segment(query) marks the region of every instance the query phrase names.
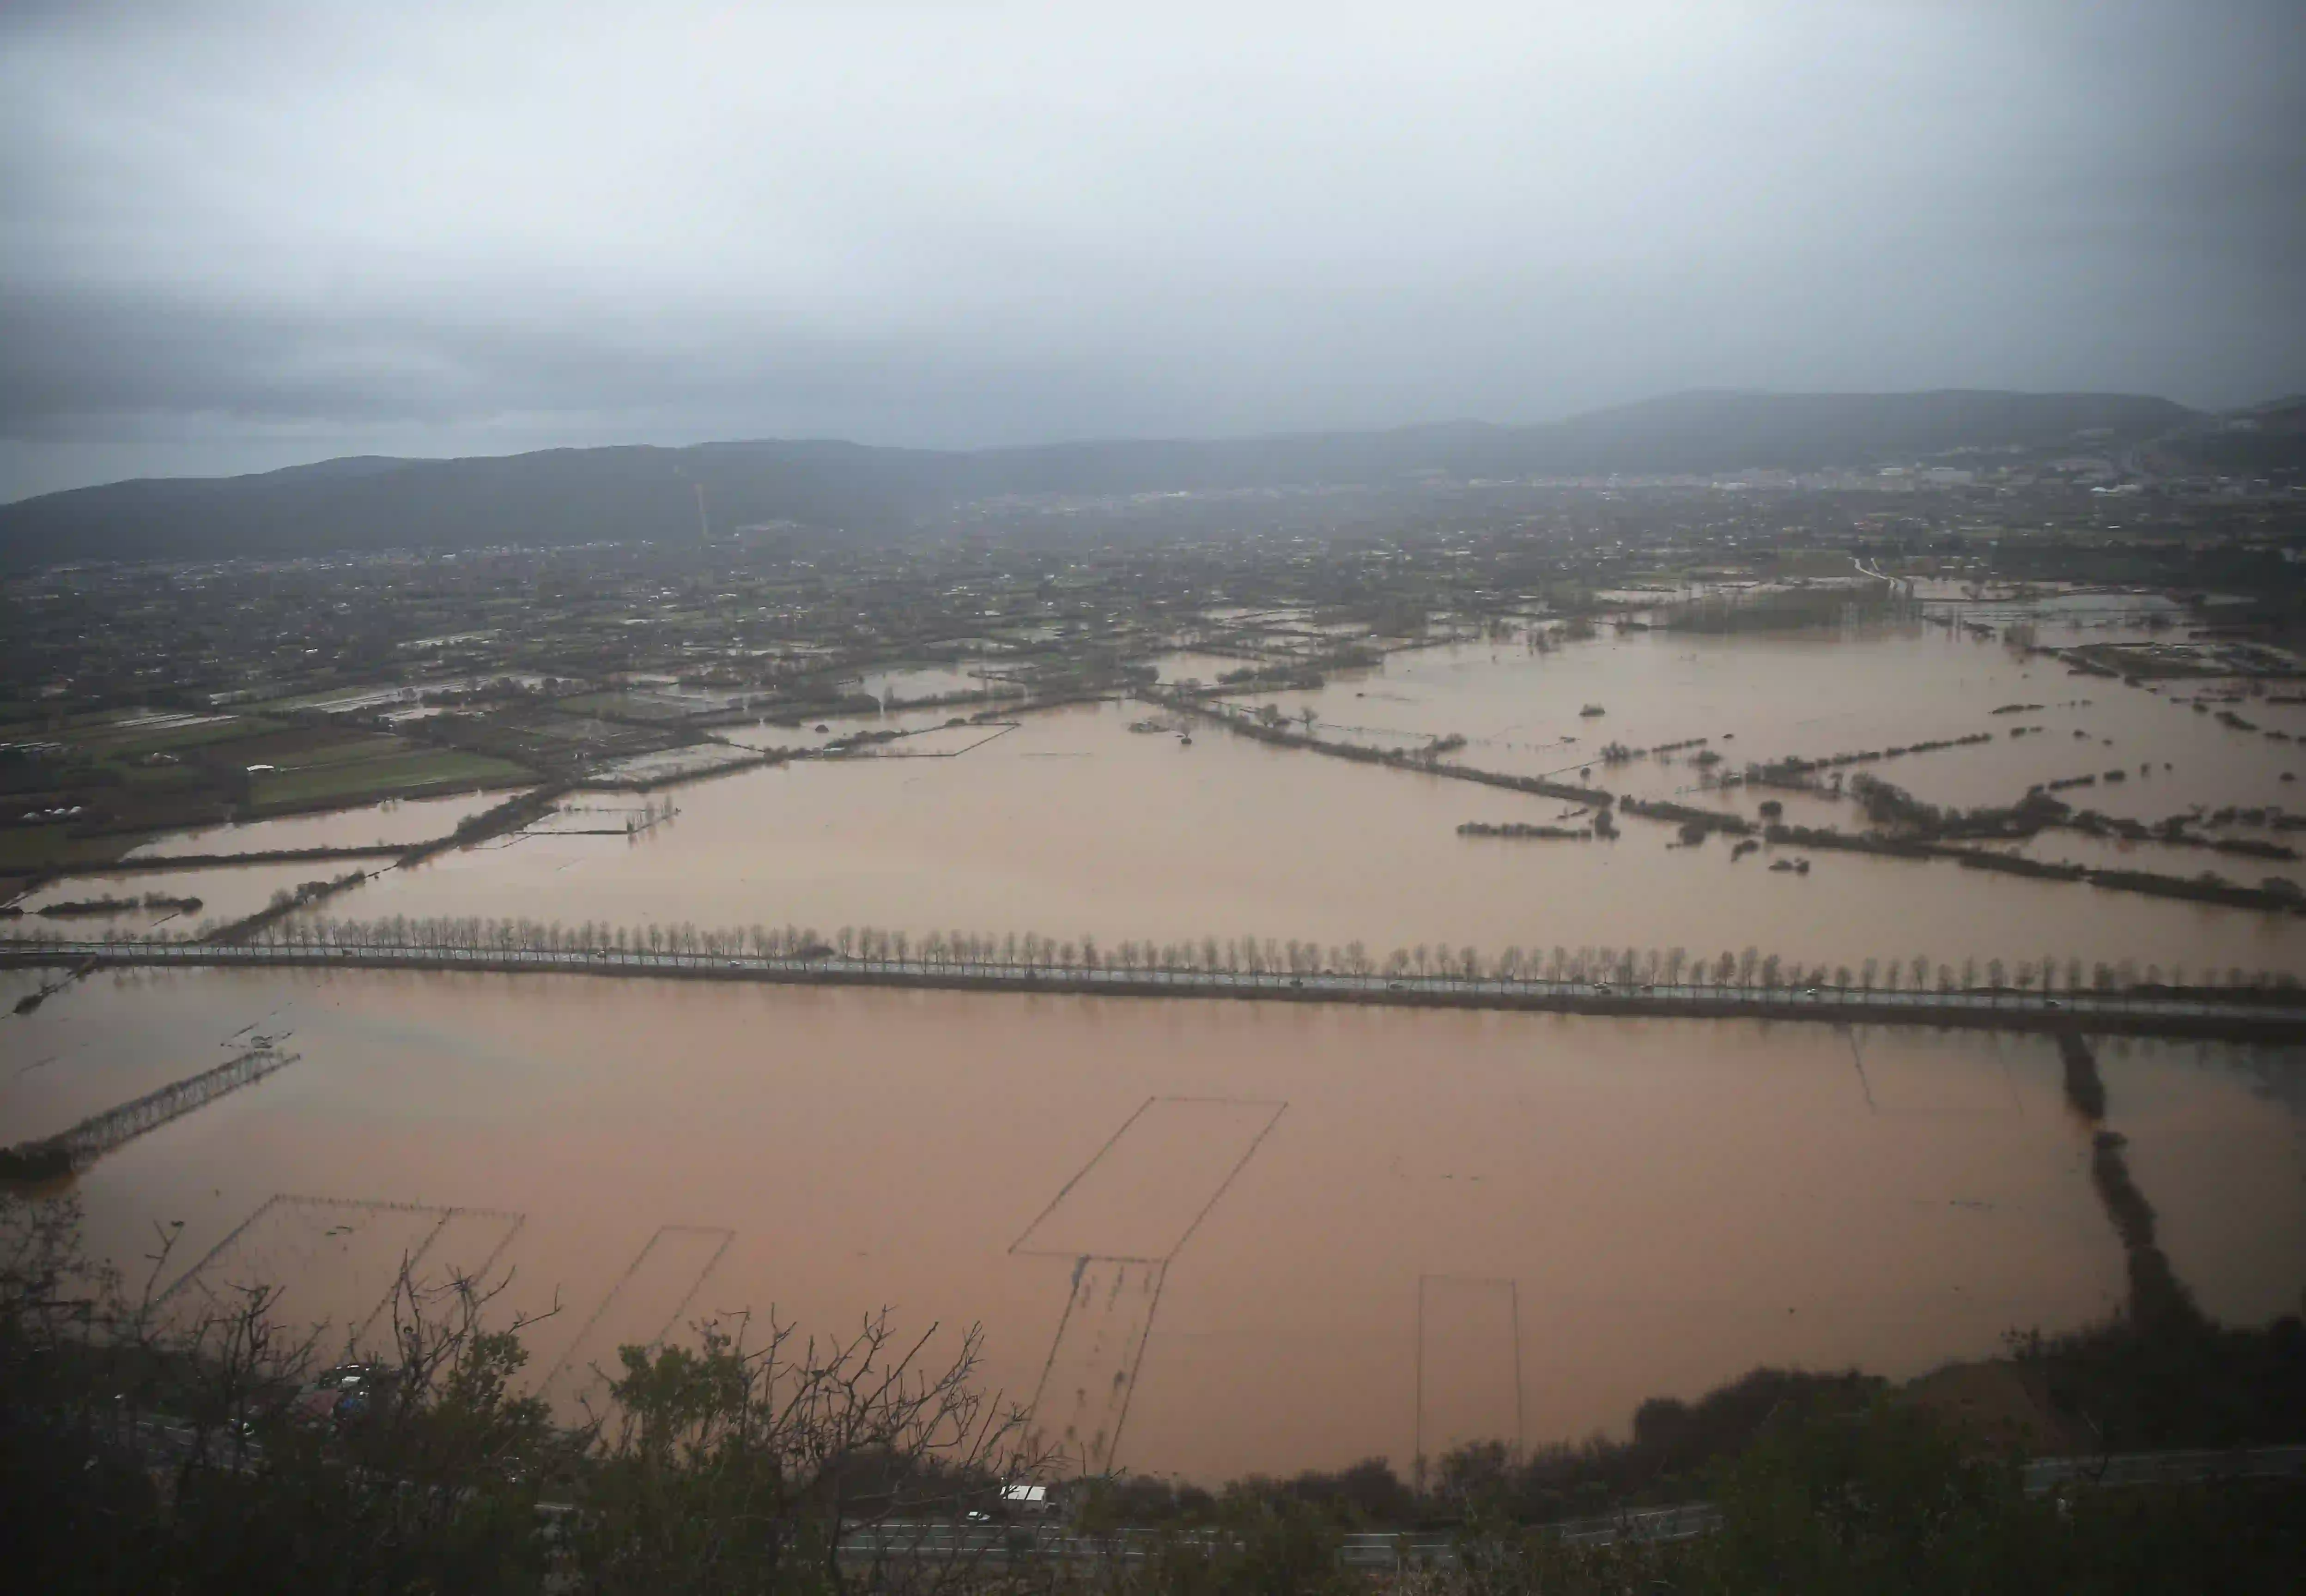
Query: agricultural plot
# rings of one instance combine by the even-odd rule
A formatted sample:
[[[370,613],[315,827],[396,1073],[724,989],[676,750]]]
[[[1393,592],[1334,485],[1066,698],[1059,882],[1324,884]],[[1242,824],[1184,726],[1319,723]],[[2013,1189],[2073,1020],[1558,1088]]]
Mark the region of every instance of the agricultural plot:
[[[223,856],[326,847],[406,846],[448,835],[460,823],[501,802],[501,795],[467,794],[440,798],[385,801],[380,805],[319,814],[298,815],[175,832],[141,843],[126,857],[141,859],[188,856]]]
[[[1278,1121],[1286,1105],[1273,1101],[1174,1097],[1149,1098],[1061,1191],[1010,1248],[1012,1254],[1166,1263],[1175,1254]]]
[[[499,1211],[281,1194],[270,1199],[167,1289],[160,1300],[164,1314],[179,1325],[237,1310],[259,1286],[278,1293],[271,1312],[278,1324],[317,1328],[320,1350],[357,1355],[390,1352],[391,1300],[404,1267],[417,1285],[441,1284],[455,1277],[483,1277],[521,1226],[523,1215]],[[335,1304],[342,1317],[330,1320],[328,1306]]]
[[[559,768],[578,755],[602,760],[648,753],[669,746],[672,731],[592,716],[535,712],[516,721],[500,723],[493,730],[491,747],[500,755],[548,768]]]
[[[555,707],[562,713],[653,723],[675,723],[696,714],[726,711],[737,701],[731,695],[688,693],[663,689],[637,689],[586,694],[557,701]]]
[[[81,837],[68,823],[37,825],[23,824],[0,829],[0,874],[43,871],[68,866],[103,864],[119,857],[134,839],[117,836]]]
[[[2021,1115],[2024,1107],[2005,1057],[2000,1069],[1957,1071],[1934,1067],[1934,1061],[1919,1059],[1876,1028],[1853,1027],[1847,1034],[1855,1069],[1869,1107],[1879,1114],[1995,1119]],[[1979,1045],[2002,1051],[2003,1037]]]
[[[314,710],[332,714],[377,710],[415,703],[425,691],[463,686],[454,682],[420,682],[374,687],[339,688],[281,701],[278,707],[286,710]]]
[[[617,801],[614,797],[605,797],[601,800],[560,804],[525,827],[518,834],[523,837],[563,836],[634,836],[649,829],[673,812],[669,800],[661,807],[650,801]]]
[[[1085,1257],[1076,1262],[1070,1296],[1030,1407],[1038,1444],[1056,1449],[1063,1465],[1088,1474],[1101,1472],[1114,1466],[1167,1267],[1166,1263]]]
[[[1191,679],[1214,685],[1229,672],[1256,669],[1261,661],[1255,657],[1184,651],[1159,655],[1144,661],[1155,667],[1159,682],[1167,685]]]
[[[254,716],[184,713],[134,716],[74,728],[55,734],[58,740],[94,758],[130,761],[153,755],[194,748],[278,730],[279,722]]]
[[[231,802],[243,800],[236,744],[269,738],[280,730],[274,721],[231,715],[145,714],[86,719],[54,726],[45,721],[21,722],[0,730],[16,756],[4,812],[14,824],[0,832],[0,868],[39,868],[116,855],[130,843],[132,830],[222,818]]]
[[[843,756],[853,759],[874,758],[940,758],[958,756],[982,747],[1017,729],[1015,722],[995,724],[970,724],[934,726],[878,743],[866,744],[842,750]]]
[[[858,691],[886,703],[900,704],[997,691],[1015,691],[1010,684],[981,675],[981,665],[971,663],[958,666],[903,668],[869,673],[860,679],[840,683],[842,689]]]
[[[30,757],[11,798],[19,814],[50,814],[59,827],[22,825],[23,836],[0,839],[0,866],[48,866],[100,854],[116,857],[136,830],[167,831],[248,818],[252,813],[332,807],[464,789],[525,784],[535,779],[530,771],[508,760],[414,742],[396,736],[236,714],[146,714],[44,729],[23,727],[21,746]]]
[[[1285,1103],[1196,1097],[1155,1097],[1143,1104],[1070,1181],[1009,1250],[1013,1256],[1073,1256],[1072,1289],[1036,1390],[1032,1420],[1042,1442],[1056,1448],[1064,1464],[1089,1473],[1106,1471],[1116,1463],[1127,1414],[1170,1263],[1278,1122]]]
[[[502,786],[523,784],[534,779],[528,771],[506,760],[457,751],[421,748],[390,738],[374,738],[356,747],[332,747],[317,758],[253,775],[251,792],[258,808],[276,808],[319,802],[350,801],[458,785]]]
[[[19,1000],[43,990],[53,977],[51,972],[43,969],[12,968],[0,969],[0,1011],[11,1011]],[[33,1065],[19,1065],[20,1071]]]
[[[759,756],[755,751],[717,743],[705,743],[639,754],[596,765],[586,780],[586,786],[615,788],[695,777],[750,763]]]
[[[1518,1291],[1514,1280],[1429,1274],[1418,1278],[1415,1455],[1419,1464],[1474,1443],[1501,1441],[1517,1448],[1524,1444]]]
[[[782,749],[807,749],[881,730],[909,734],[939,728],[953,718],[953,712],[942,707],[868,715],[831,715],[789,723],[764,720],[756,723],[716,727],[713,734],[716,740],[761,752]]]
[[[156,932],[196,933],[204,923],[211,927],[244,917],[268,907],[280,892],[293,893],[308,883],[379,864],[375,858],[220,865],[158,873],[106,873],[100,868],[53,880],[20,899],[23,917],[0,923],[0,939],[42,929],[71,935],[142,935]],[[85,912],[44,915],[43,910],[67,905],[83,906]]]
[[[658,1346],[684,1327],[683,1320],[705,1282],[731,1245],[736,1233],[725,1228],[668,1225],[657,1229],[545,1370],[541,1393],[564,1413],[597,1409],[617,1367],[619,1348],[627,1345]]]

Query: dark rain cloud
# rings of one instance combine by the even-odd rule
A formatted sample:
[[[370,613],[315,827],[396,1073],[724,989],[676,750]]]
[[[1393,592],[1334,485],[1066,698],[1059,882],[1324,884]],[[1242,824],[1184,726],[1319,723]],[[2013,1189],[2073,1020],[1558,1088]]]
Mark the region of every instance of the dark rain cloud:
[[[13,6],[0,21],[0,498],[139,471],[227,471],[354,451],[447,453],[605,441],[806,434],[948,446],[1117,433],[1211,433],[1388,424],[1466,414],[1526,421],[1683,387],[2125,388],[2224,406],[2306,386],[2306,8],[2292,4],[1624,4],[1052,7],[860,2],[839,6]]]

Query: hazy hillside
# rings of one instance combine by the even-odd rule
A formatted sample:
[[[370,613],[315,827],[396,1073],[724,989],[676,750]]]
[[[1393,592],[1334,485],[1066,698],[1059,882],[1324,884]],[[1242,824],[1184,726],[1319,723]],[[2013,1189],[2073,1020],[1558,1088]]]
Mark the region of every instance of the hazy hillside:
[[[2149,397],[1944,391],[1899,395],[1682,394],[1530,428],[1459,422],[1364,433],[1330,433],[1231,440],[1095,441],[963,453],[878,448],[824,440],[721,443],[679,449],[620,447],[431,462],[361,457],[233,479],[149,480],[60,492],[0,508],[0,563],[13,568],[77,559],[195,558],[406,546],[459,547],[692,537],[699,529],[698,487],[713,529],[784,518],[867,537],[898,536],[955,502],[1007,494],[1087,494],[1394,481],[1422,471],[1465,476],[1807,468],[1909,459],[1964,446],[2057,447],[2102,429],[2117,443],[2139,443],[2199,420],[2183,406]]]
[[[2064,446],[2083,433],[2105,430],[2120,442],[2139,441],[2188,423],[2194,413],[2166,399],[2127,395],[2039,395],[1969,390],[1869,396],[1687,393],[1586,415],[1521,435],[1559,470],[1731,472],[1747,466],[1809,469],[1912,458],[1964,447],[2011,446],[2032,448]]]

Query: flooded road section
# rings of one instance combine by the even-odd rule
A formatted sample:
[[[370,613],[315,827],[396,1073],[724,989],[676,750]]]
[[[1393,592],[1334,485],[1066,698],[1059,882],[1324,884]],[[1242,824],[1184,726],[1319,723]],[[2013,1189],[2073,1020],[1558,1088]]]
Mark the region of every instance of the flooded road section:
[[[2046,1039],[1755,1025],[434,975],[172,972],[99,974],[0,1024],[0,1139],[40,1135],[268,1037],[299,1062],[104,1158],[81,1181],[96,1242],[133,1267],[159,1223],[184,1222],[170,1278],[213,1254],[175,1301],[261,1275],[287,1286],[286,1311],[365,1324],[399,1260],[515,1270],[513,1299],[563,1310],[531,1332],[532,1377],[566,1408],[598,1391],[591,1366],[702,1315],[750,1309],[825,1329],[886,1303],[906,1327],[986,1325],[986,1376],[1094,1460],[1205,1479],[1439,1452],[1465,1438],[1543,1441],[1624,1427],[1649,1395],[1692,1395],[1761,1362],[1917,1373],[1950,1358],[1992,1354],[2005,1329],[2073,1326],[2110,1310],[2125,1287],[2122,1251],[2089,1185],[2088,1134],[2063,1105],[2059,1055]],[[2296,1054],[2107,1041],[2099,1050],[2110,1105],[2179,1272],[2211,1313],[2248,1321],[2296,1310],[2306,1278],[2306,1155]]]
[[[867,927],[1123,941],[1262,937],[1365,945],[1373,957],[1424,943],[1480,948],[1679,947],[1711,957],[1751,947],[1813,963],[2008,959],[2306,971],[2306,925],[2295,917],[2148,898],[1926,863],[1850,855],[1815,858],[1810,874],[1772,873],[1760,858],[1733,863],[1726,843],[1676,849],[1674,827],[1628,819],[1618,842],[1520,842],[1457,835],[1461,822],[1553,824],[1561,801],[1259,744],[1201,722],[1188,747],[1172,731],[1132,731],[1168,717],[1142,703],[1083,705],[1025,716],[1015,730],[952,757],[809,762],[739,773],[679,789],[679,815],[637,838],[530,837],[436,858],[329,901],[332,918],[489,917],[617,926]],[[1851,824],[1852,807],[1817,800],[1818,824]]]

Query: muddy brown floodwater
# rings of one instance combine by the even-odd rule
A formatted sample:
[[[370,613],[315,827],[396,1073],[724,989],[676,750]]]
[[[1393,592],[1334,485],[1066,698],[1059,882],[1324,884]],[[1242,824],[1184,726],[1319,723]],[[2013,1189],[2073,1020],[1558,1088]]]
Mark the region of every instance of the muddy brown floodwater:
[[[1646,1395],[1690,1395],[1763,1361],[1914,1374],[1951,1358],[1992,1354],[2005,1329],[2078,1325],[2116,1304],[2123,1258],[2088,1182],[2088,1136],[2063,1108],[2056,1050],[2044,1038],[1786,1026],[422,974],[172,971],[99,975],[0,1025],[0,1139],[41,1134],[269,1036],[302,1062],[121,1149],[81,1180],[96,1242],[129,1264],[149,1250],[154,1223],[184,1222],[170,1277],[221,1248],[183,1293],[265,1276],[288,1288],[283,1312],[363,1325],[399,1259],[515,1270],[514,1299],[563,1310],[531,1333],[532,1376],[565,1408],[597,1389],[590,1366],[702,1314],[748,1309],[834,1329],[885,1303],[906,1327],[986,1325],[987,1378],[1101,1460],[1201,1478],[1329,1465],[1489,1436],[1534,1443],[1624,1427]],[[2115,1041],[2101,1052],[2111,1106],[2180,1274],[2212,1313],[2248,1321],[2297,1309],[2306,1279],[2306,1173],[2297,1054]]]
[[[594,1366],[705,1316],[748,1309],[830,1329],[887,1304],[904,1326],[985,1324],[986,1375],[1089,1461],[1207,1479],[1434,1453],[1470,1438],[1543,1442],[1624,1426],[1647,1395],[1691,1395],[1762,1362],[1912,1372],[1994,1351],[2010,1328],[2075,1327],[2116,1306],[2126,1275],[2045,1038],[1789,1025],[417,973],[148,969],[99,973],[0,1023],[0,1142],[40,1136],[266,1042],[300,1061],[104,1158],[81,1182],[99,1249],[133,1266],[161,1224],[183,1220],[172,1311],[239,1280],[285,1284],[284,1310],[367,1335],[397,1262],[514,1271],[513,1300],[562,1310],[529,1332],[534,1383],[566,1413],[600,1392]],[[748,770],[653,797],[585,794],[586,818],[448,853],[330,899],[329,917],[516,917],[561,924],[852,926],[1167,942],[1254,936],[1393,947],[1756,949],[1815,963],[2009,959],[2306,972],[2300,920],[1901,860],[1823,854],[1799,876],[1629,817],[1618,841],[1517,843],[1459,836],[1460,822],[1562,824],[1562,801],[1257,743],[1202,722],[1183,743],[1155,704],[1082,705],[880,746],[912,755]],[[1511,646],[1417,650],[1271,703],[1334,738],[1396,747],[1461,733],[1471,766],[1592,778],[1611,790],[1754,812],[1763,792],[1709,790],[1689,753],[1603,766],[1600,747],[1710,738],[1728,765],[1992,732],[1992,743],[1865,766],[1938,804],[2009,804],[2030,783],[2098,772],[2076,800],[2148,820],[2187,807],[2297,803],[2306,706],[2242,704],[2251,733],[2184,702],[2231,683],[2126,687],[1935,628],[1823,637],[1701,639],[1631,631],[1541,656]],[[2306,1099],[2300,1053],[2110,1041],[2100,1051],[2111,1108],[2178,1273],[2212,1313],[2244,1322],[2298,1310],[2306,1279]],[[57,881],[35,900],[192,892],[219,919],[336,868],[293,865]],[[2047,832],[2034,855],[2254,879],[2296,866]],[[944,721],[932,713],[736,733],[760,747]],[[1855,806],[1826,795],[1785,795],[1789,820],[1856,829]],[[276,827],[373,828],[376,812]]]
[[[389,862],[374,858],[324,858],[281,863],[73,875],[48,883],[18,900],[25,914],[0,926],[0,936],[20,936],[38,931],[62,937],[186,935],[244,917],[266,908],[278,892],[293,892],[309,882],[330,880],[354,871],[372,871]],[[50,904],[133,900],[139,907],[111,913],[48,917],[36,911]],[[146,896],[200,900],[201,908],[192,911],[141,907]]]
[[[926,730],[857,758],[743,772],[662,793],[680,813],[637,838],[541,835],[490,841],[329,900],[330,917],[520,917],[567,925],[843,927],[1163,942],[1256,937],[1393,948],[1681,948],[1709,958],[1750,947],[1807,964],[2025,961],[2306,974],[2306,926],[2296,917],[1847,853],[1812,858],[1807,875],[1770,872],[1778,849],[1733,864],[1725,841],[1679,849],[1671,827],[1629,820],[1616,843],[1521,842],[1458,836],[1459,823],[1562,824],[1575,806],[1471,783],[1254,744],[1202,721],[1191,743],[1131,726],[1181,719],[1148,703],[1111,703],[1027,714],[1014,729]],[[1864,817],[1846,799],[1758,788],[1712,790],[1693,748],[1609,765],[1603,744],[1648,748],[1704,737],[1720,766],[1989,734],[1994,741],[1858,766],[1939,804],[2009,804],[2034,782],[2098,777],[2065,795],[2077,804],[2148,821],[2189,808],[2299,803],[2306,746],[2263,734],[2306,735],[2306,706],[2244,703],[2256,733],[2225,725],[2192,700],[2234,688],[2224,681],[2131,687],[1935,627],[1720,639],[1627,631],[1539,655],[1516,644],[1410,650],[1311,692],[1254,699],[1311,721],[1323,738],[1390,748],[1463,734],[1452,760],[1482,769],[1581,780],[1631,795],[1755,812],[1774,796],[1795,824],[1860,829]],[[2191,875],[2208,867],[2250,885],[2268,875],[2306,879],[2298,864],[2050,831],[2014,848],[2037,858]],[[293,865],[168,877],[226,918],[322,870]],[[761,747],[866,730],[942,727],[935,712],[728,733]],[[42,899],[128,892],[133,881],[86,877],[51,884]],[[2300,834],[2230,825],[2208,833],[2293,846]],[[380,817],[266,822],[350,832]],[[136,914],[99,928],[141,932],[154,917]]]
[[[1519,843],[1459,837],[1461,821],[1553,823],[1562,802],[1263,745],[1203,724],[1191,743],[1128,729],[1158,711],[1143,704],[1105,704],[1044,713],[956,757],[812,762],[740,773],[678,789],[679,818],[638,838],[533,837],[440,857],[329,901],[330,917],[523,917],[542,922],[840,927],[1011,933],[1169,942],[1245,935],[1388,950],[1439,943],[1481,948],[1682,947],[1710,957],[1750,946],[1814,963],[1969,958],[2306,969],[2306,921],[1854,854],[1817,858],[1810,875],[1771,874],[1761,858],[1732,864],[1726,843],[1677,849],[1673,827],[1627,820],[1617,843]],[[1854,824],[1852,807],[1816,801],[1816,824]],[[2211,856],[2192,854],[2180,866],[2191,875]]]
[[[2174,700],[2236,690],[2233,680],[2175,680],[2133,687],[2115,679],[2071,675],[2063,664],[1937,627],[1721,638],[1653,631],[1608,636],[1540,656],[1517,644],[1444,647],[1393,654],[1380,670],[1337,674],[1321,691],[1250,696],[1239,703],[1273,705],[1293,719],[1311,706],[1321,735],[1377,747],[1416,747],[1434,737],[1456,733],[1469,740],[1455,758],[1472,766],[1532,774],[1592,769],[1595,784],[1650,797],[1699,790],[1693,748],[1672,761],[1605,765],[1601,748],[1611,741],[1643,748],[1705,738],[1732,772],[1749,761],[1811,758],[1989,732],[1993,742],[1854,767],[1907,787],[1929,802],[1970,807],[2012,804],[2034,783],[2125,769],[2126,781],[2065,792],[2076,805],[2152,821],[2193,806],[2306,806],[2299,782],[2282,782],[2285,771],[2306,781],[2306,747],[2265,737],[2264,730],[2306,731],[2306,705],[2215,704],[2202,714]],[[2215,709],[2232,707],[2261,729],[2249,733],[2216,722]]]

